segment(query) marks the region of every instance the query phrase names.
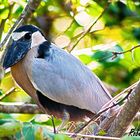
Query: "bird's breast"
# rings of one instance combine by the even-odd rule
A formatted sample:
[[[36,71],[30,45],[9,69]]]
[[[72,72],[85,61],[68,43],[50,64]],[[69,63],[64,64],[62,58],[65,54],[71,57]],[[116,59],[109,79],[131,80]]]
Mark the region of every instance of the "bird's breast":
[[[14,79],[19,86],[27,93],[36,101],[37,104],[38,102],[38,98],[36,94],[36,90],[32,84],[28,76],[28,73],[32,72],[31,71],[31,63],[34,56],[35,58],[36,53],[35,52],[36,48],[29,50],[25,57],[17,63],[11,67],[11,72]]]
[[[13,66],[11,68],[11,72],[14,79],[20,87],[32,97],[36,92],[35,88],[34,88],[29,79],[25,70],[24,63],[24,59],[22,60]]]

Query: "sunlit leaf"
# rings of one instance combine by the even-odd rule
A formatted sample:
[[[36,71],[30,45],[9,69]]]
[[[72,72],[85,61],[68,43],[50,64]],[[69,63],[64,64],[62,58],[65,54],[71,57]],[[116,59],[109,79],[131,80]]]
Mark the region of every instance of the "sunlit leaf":
[[[36,124],[40,124],[49,126],[53,126],[52,121],[52,119],[50,118],[46,121],[41,121],[33,120],[32,122]],[[61,120],[59,119],[54,118],[54,122],[55,126],[59,126],[61,124]]]
[[[123,54],[117,55],[118,56],[113,55],[113,52],[122,52],[123,51],[122,47],[118,46],[120,45],[115,45],[113,48],[109,49],[101,50],[97,50],[92,56],[92,58],[96,60],[101,63],[105,63],[105,62],[109,63],[114,62],[118,62],[123,56]]]
[[[20,132],[21,127],[21,123],[17,121],[11,120],[1,119],[0,122],[0,137],[3,137],[12,135],[16,134],[19,130]]]
[[[140,48],[136,48],[138,49],[133,50],[133,57],[132,56],[130,57],[134,58],[135,61],[132,63],[136,63],[138,66],[140,63],[140,58],[139,60],[140,52]]]
[[[101,130],[97,133],[101,136],[103,136],[107,134],[108,133],[103,130]]]
[[[132,0],[127,0],[127,5],[130,9],[131,10],[133,11],[136,10],[135,2]]]
[[[10,73],[7,73],[3,79],[2,78],[1,84],[1,88],[3,91],[4,92],[8,91],[9,90],[13,87],[15,86],[15,84]]]
[[[36,130],[35,135],[35,140],[44,140],[43,133],[43,129],[40,127]]]
[[[54,140],[71,140],[71,138],[65,135],[59,134],[58,134],[54,136]]]
[[[92,57],[87,55],[82,54],[78,56],[81,61],[85,64],[87,64],[91,62],[92,61],[93,61]]]
[[[22,6],[19,6],[14,9],[15,10],[14,13],[14,17],[19,16],[20,13],[22,12],[23,8]]]
[[[35,115],[33,114],[12,114],[11,116],[15,119],[19,121],[25,122],[29,122],[34,119]]]
[[[3,8],[5,9],[0,9],[0,19],[6,19],[8,15],[9,11],[9,9],[7,8]]]

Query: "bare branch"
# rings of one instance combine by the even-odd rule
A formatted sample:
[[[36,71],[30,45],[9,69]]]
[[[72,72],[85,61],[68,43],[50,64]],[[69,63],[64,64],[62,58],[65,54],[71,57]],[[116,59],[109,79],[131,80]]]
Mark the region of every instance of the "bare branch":
[[[56,36],[58,37],[64,34],[70,29],[73,24],[74,24],[75,20],[73,19],[70,24],[65,31],[64,31],[58,35]]]
[[[91,138],[96,139],[109,140],[120,140],[120,138],[114,137],[100,136],[91,135],[77,134],[77,137],[82,138]],[[75,135],[73,134],[75,133],[62,133],[60,134],[65,134],[71,136]]]
[[[0,97],[0,101],[1,101],[12,93],[13,93],[14,90],[15,92],[15,87],[12,87],[11,89],[1,96]]]
[[[107,7],[108,9],[109,3],[107,3],[107,4],[102,12],[94,22],[85,32],[83,32],[79,38],[73,46],[69,49],[67,50],[70,52],[73,50],[83,37],[84,37],[89,33],[92,28],[103,15],[106,11]]]
[[[135,46],[128,50],[120,52],[113,52],[112,51],[113,55],[117,55],[124,54],[130,52],[131,52],[135,49],[140,47],[140,43],[139,45]]]
[[[112,52],[112,56],[111,56],[113,61],[113,59],[114,59],[119,55],[124,54],[130,52],[132,53],[134,49],[135,51],[135,49],[140,47],[140,43],[139,45],[137,45],[128,50],[120,52]]]
[[[104,108],[108,106],[114,101],[120,101],[120,99],[124,97],[124,94],[128,93],[127,94],[131,92],[129,91],[133,91],[131,90],[136,89],[134,88],[138,85],[139,81],[136,82],[127,88],[125,89],[114,97],[102,107]],[[126,96],[127,96],[127,95],[126,94]]]
[[[78,38],[83,34],[84,34],[84,30],[83,32],[81,32],[73,37],[72,38],[71,40]],[[100,31],[104,30],[104,28],[102,29],[98,29],[91,32],[90,30],[88,33],[92,33],[92,34],[98,31]]]
[[[98,61],[100,61],[100,62],[110,58],[113,60],[114,59],[117,57],[119,56],[117,55],[119,55],[131,52],[131,53],[136,49],[140,47],[140,44],[139,44],[135,46],[130,49],[129,49],[125,51],[119,52],[113,51],[115,52],[111,52],[112,54],[108,56],[109,55],[99,58]]]
[[[9,103],[11,104],[4,103],[0,103],[0,112],[3,113],[16,113],[31,114],[41,114],[39,113],[43,114],[41,110],[37,105],[33,104],[24,104],[20,105],[22,104],[18,105],[16,105]]]
[[[125,132],[130,124],[133,120],[138,111],[139,111],[140,107],[140,82],[139,82],[135,89],[132,92],[129,98],[118,115],[115,119],[111,125],[111,126],[108,131],[108,135],[111,136],[121,137]]]

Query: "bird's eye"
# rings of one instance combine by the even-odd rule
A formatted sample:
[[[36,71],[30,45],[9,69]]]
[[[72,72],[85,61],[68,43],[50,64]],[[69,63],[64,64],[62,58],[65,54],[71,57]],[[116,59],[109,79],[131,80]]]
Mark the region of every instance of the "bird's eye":
[[[26,33],[24,36],[25,41],[26,40],[30,40],[31,39],[31,35],[33,34],[30,33]]]

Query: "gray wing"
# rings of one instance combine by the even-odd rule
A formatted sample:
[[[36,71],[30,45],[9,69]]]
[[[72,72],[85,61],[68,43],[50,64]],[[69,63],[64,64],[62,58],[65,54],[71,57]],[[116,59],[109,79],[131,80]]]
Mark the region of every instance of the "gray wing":
[[[51,44],[51,48],[49,52],[49,56],[47,55],[45,59],[35,58],[33,59],[32,64],[32,70],[31,75],[28,76],[32,78],[32,82],[35,87],[42,93],[49,98],[54,101],[68,105],[72,105],[80,108],[89,110],[94,113],[98,112],[105,103],[109,101],[111,97],[108,92],[104,87],[99,79],[85,66],[77,59],[63,50],[60,49]]]

